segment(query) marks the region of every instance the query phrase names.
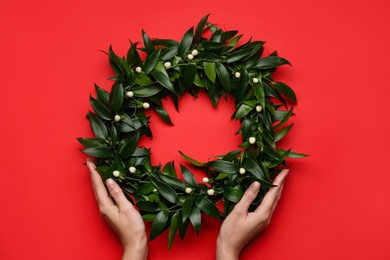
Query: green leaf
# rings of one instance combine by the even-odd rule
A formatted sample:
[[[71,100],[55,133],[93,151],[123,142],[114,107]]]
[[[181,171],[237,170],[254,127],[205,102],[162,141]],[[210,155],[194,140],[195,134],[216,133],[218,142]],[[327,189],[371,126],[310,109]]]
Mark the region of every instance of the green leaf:
[[[174,189],[167,184],[161,181],[156,177],[152,175],[150,175],[149,178],[150,180],[162,196],[167,200],[172,203],[177,203],[178,199],[178,196]]]
[[[236,158],[240,153],[241,155],[241,151],[239,150],[232,150],[232,151],[228,153],[222,157],[222,160],[227,161],[231,161]]]
[[[175,236],[179,223],[180,219],[181,221],[181,216],[180,211],[177,211],[172,217],[171,219],[169,232],[168,237],[168,248],[170,249],[172,246]]]
[[[265,108],[265,97],[263,85],[261,81],[257,82],[259,83],[253,83],[253,89],[256,97],[260,105],[264,108]]]
[[[155,39],[151,41],[153,42],[152,43],[156,46],[163,46],[168,48],[169,47],[178,46],[179,43],[175,40],[167,39]]]
[[[211,82],[215,84],[216,76],[216,70],[215,63],[213,62],[203,62],[203,65],[206,76],[210,79]]]
[[[179,234],[181,239],[183,240],[186,232],[188,228],[189,223],[189,219],[188,219],[185,221],[180,223],[179,226]]]
[[[141,86],[149,86],[153,84],[154,82],[146,75],[142,73],[137,73],[135,76],[135,83]]]
[[[191,171],[186,168],[185,166],[181,165],[180,165],[182,173],[183,179],[184,177],[185,182],[193,187],[198,187],[198,184],[194,176]]]
[[[224,192],[224,197],[228,200],[234,203],[238,203],[241,199],[244,193],[244,192],[237,188],[229,187],[225,187]]]
[[[157,214],[153,213],[149,214],[146,214],[142,215],[143,220],[149,222],[154,221],[156,217]]]
[[[140,210],[148,212],[157,212],[161,210],[157,203],[152,202],[148,201],[138,201],[136,205]]]
[[[90,123],[92,130],[97,138],[102,139],[108,139],[108,133],[107,129],[105,125],[98,115],[97,115],[93,113],[89,112],[87,116],[90,122]]]
[[[111,129],[110,127],[111,133],[111,143],[114,147],[117,143],[118,139],[118,133],[116,128],[115,125],[111,125]]]
[[[150,86],[146,88],[144,87],[136,88],[132,89],[134,96],[139,97],[150,97],[155,95],[161,91],[163,89],[159,86]]]
[[[202,34],[204,29],[207,22],[207,20],[210,14],[207,14],[201,19],[197,26],[195,30],[195,34],[193,40],[194,43],[197,43],[202,38]]]
[[[232,63],[237,62],[241,60],[243,60],[251,56],[248,55],[251,54],[252,49],[241,49],[236,51],[235,51],[228,55],[227,59],[226,57],[226,62],[228,63]]]
[[[227,45],[228,49],[230,50],[234,49],[235,45],[236,46],[243,35],[239,35],[235,37],[231,40],[229,42]]]
[[[195,63],[188,63],[185,68],[183,74],[183,85],[186,87],[191,86],[194,82],[197,70],[196,65]]]
[[[276,129],[280,127],[288,121],[288,120],[291,116],[293,111],[293,107],[290,107],[292,108],[288,111],[284,117],[277,125],[273,126],[273,129]]]
[[[251,138],[252,133],[251,120],[247,118],[244,118],[242,122],[241,132],[242,136],[242,141],[244,142],[249,139],[250,136]]]
[[[204,41],[206,42],[202,42],[202,45],[206,51],[218,52],[218,51],[222,49],[225,45],[223,42],[214,42]]]
[[[275,137],[274,141],[276,142],[280,140],[289,132],[293,125],[293,124],[290,125],[281,130],[277,132],[275,132]]]
[[[212,161],[208,162],[208,166],[209,166],[215,170],[216,170],[223,173],[233,174],[239,171],[239,166],[231,162],[220,160],[215,160],[217,161]]]
[[[161,85],[170,91],[174,94],[176,95],[175,89],[170,81],[169,77],[161,71],[159,70],[153,70],[151,74]]]
[[[125,159],[131,156],[133,153],[138,143],[139,137],[139,133],[138,131],[134,131],[130,133],[123,138],[118,145],[117,151],[122,158]]]
[[[270,69],[275,68],[278,66],[280,66],[285,64],[292,65],[287,60],[277,56],[270,56],[260,59],[253,67],[253,68],[258,69]]]
[[[192,224],[197,234],[198,235],[199,235],[201,223],[201,213],[199,208],[195,206],[193,206],[189,216],[190,221]]]
[[[150,240],[152,240],[154,239],[164,231],[169,218],[169,213],[166,211],[160,211],[156,216],[153,222],[150,233]]]
[[[162,174],[174,177],[176,178],[177,177],[175,168],[174,161],[169,161],[171,162],[167,162],[164,166],[162,170]]]
[[[135,67],[142,66],[142,62],[137,50],[137,43],[134,44],[130,41],[131,46],[127,54],[127,61],[129,65]]]
[[[184,35],[178,47],[178,56],[183,57],[190,49],[193,39],[193,27],[191,27]]]
[[[205,197],[198,197],[196,201],[196,203],[199,209],[203,212],[217,219],[221,218],[220,217],[220,213],[215,204]]]
[[[167,175],[161,174],[160,177],[160,179],[169,185],[181,191],[184,191],[186,187],[186,185],[180,180],[175,177]]]
[[[179,152],[182,158],[186,160],[192,164],[199,167],[204,166],[206,163],[201,162],[194,159],[186,155],[180,151]]]
[[[123,84],[121,83],[117,84],[114,84],[114,85],[111,92],[111,104],[112,108],[115,113],[119,112],[122,106],[123,100],[123,93],[124,95]]]
[[[185,222],[188,218],[189,217],[192,210],[193,205],[195,200],[195,197],[193,196],[188,196],[185,201],[182,208],[183,214],[183,222]]]
[[[97,100],[98,100],[103,103],[106,104],[108,103],[109,99],[109,93],[105,90],[99,87],[98,85],[94,84],[97,96]]]
[[[245,104],[241,104],[238,108],[235,113],[235,118],[238,119],[239,119],[247,115],[247,114],[254,108]]]
[[[277,88],[279,92],[289,99],[293,104],[295,104],[297,103],[296,96],[293,90],[287,85],[281,82],[275,82],[273,85],[273,87]]]
[[[236,92],[235,99],[236,104],[240,103],[242,99],[246,92],[248,85],[248,74],[247,70],[241,70],[240,75],[241,73],[240,77]]]
[[[152,192],[155,187],[154,187],[152,183],[147,183],[143,184],[144,185],[138,187],[136,191],[135,190],[134,194],[139,195],[146,195]]]
[[[300,153],[290,151],[288,155],[286,156],[289,158],[304,158],[310,155],[306,154]],[[279,149],[278,152],[282,153],[286,152],[286,150]]]
[[[99,158],[107,158],[111,156],[112,154],[112,150],[106,147],[92,147],[90,148],[86,148],[82,150],[85,153],[94,157]]]
[[[262,170],[258,164],[257,163],[257,162],[250,158],[246,158],[243,164],[246,170],[252,174],[254,176],[259,179],[264,180],[264,174]]]
[[[95,147],[106,147],[106,145],[104,143],[99,140],[95,138],[76,138],[82,145],[88,148]]]
[[[98,115],[102,118],[106,120],[112,120],[113,118],[113,116],[110,110],[103,104],[97,100],[90,96],[90,103],[92,108],[93,108],[97,115]]]
[[[161,51],[161,49],[159,49],[155,51],[147,57],[142,68],[142,71],[147,75],[152,72],[155,67],[156,66],[158,61],[160,57]]]
[[[114,52],[111,45],[110,46],[108,52],[109,62],[112,69],[116,74],[119,74],[126,75],[126,74],[122,67],[121,60]]]
[[[151,55],[155,50],[154,46],[152,42],[148,36],[145,32],[146,31],[142,30],[142,37],[145,49],[148,55]]]
[[[162,52],[161,57],[160,59],[164,61],[167,60],[169,60],[176,56],[178,52],[178,46],[173,46],[168,48],[167,48]]]
[[[231,88],[230,83],[230,76],[225,66],[221,63],[216,63],[216,72],[218,77],[221,84],[227,92],[230,92]]]

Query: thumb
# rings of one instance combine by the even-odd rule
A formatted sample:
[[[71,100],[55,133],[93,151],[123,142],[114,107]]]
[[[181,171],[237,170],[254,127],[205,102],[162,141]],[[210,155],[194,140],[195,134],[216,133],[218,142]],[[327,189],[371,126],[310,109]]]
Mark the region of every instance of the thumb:
[[[111,179],[107,179],[106,184],[110,194],[113,199],[118,207],[120,208],[118,209],[124,209],[128,204],[132,205],[131,204],[126,198],[123,193],[122,189],[120,187],[115,181],[110,178]]]
[[[239,202],[238,202],[233,211],[236,211],[240,213],[247,213],[250,206],[256,197],[260,189],[260,183],[258,182],[253,182],[248,188],[245,192],[243,196]]]

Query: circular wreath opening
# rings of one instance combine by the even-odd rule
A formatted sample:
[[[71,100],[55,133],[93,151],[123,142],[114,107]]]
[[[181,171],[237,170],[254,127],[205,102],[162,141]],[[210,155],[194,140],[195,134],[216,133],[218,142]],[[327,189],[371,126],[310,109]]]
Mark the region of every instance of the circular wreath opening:
[[[290,131],[292,124],[286,125],[293,114],[293,107],[296,103],[295,93],[287,84],[275,81],[272,76],[278,66],[291,64],[275,52],[267,56],[262,55],[264,42],[250,40],[243,44],[239,44],[241,37],[236,30],[224,31],[208,21],[208,14],[200,20],[196,28],[192,27],[185,33],[180,42],[169,39],[152,39],[142,30],[142,47],[138,47],[138,43],[131,42],[126,57],[120,57],[115,54],[111,45],[107,53],[110,65],[115,74],[110,80],[114,81],[110,93],[95,84],[96,97],[90,96],[90,103],[93,111],[86,114],[95,138],[77,138],[85,148],[81,151],[95,158],[97,169],[104,180],[111,178],[118,182],[127,198],[138,208],[144,220],[153,222],[150,232],[150,240],[154,239],[168,228],[168,246],[171,247],[176,233],[183,239],[189,225],[193,226],[196,232],[200,232],[202,212],[218,219],[222,219],[228,215],[251,183],[257,181],[261,183],[261,191],[250,208],[257,207],[272,184],[272,178],[287,166],[286,158],[301,158],[307,155],[278,148],[277,143]],[[205,90],[213,106],[217,106],[221,96],[230,95],[234,98],[236,110],[231,117],[241,122],[241,127],[238,133],[242,135],[242,141],[237,150],[233,150],[210,161],[201,162],[180,151],[181,156],[191,164],[203,170],[206,176],[201,184],[197,182],[192,172],[185,165],[180,165],[182,179],[178,178],[173,161],[160,165],[151,165],[151,148],[141,147],[137,144],[142,136],[152,137],[152,133],[148,125],[150,117],[144,112],[149,109],[154,109],[167,124],[172,124],[169,115],[160,101],[170,95],[177,110],[180,99],[186,92],[196,97],[200,90]],[[139,51],[146,53],[145,59],[141,59]],[[217,203],[223,203],[223,207],[217,207]]]

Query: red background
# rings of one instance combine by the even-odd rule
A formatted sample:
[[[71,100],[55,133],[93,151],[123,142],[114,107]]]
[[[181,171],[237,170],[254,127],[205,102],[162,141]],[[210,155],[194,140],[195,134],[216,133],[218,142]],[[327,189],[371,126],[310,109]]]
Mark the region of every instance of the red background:
[[[256,40],[265,40],[267,53],[277,50],[294,65],[280,68],[275,76],[295,89],[298,99],[294,128],[280,145],[294,150],[311,154],[309,158],[293,161],[282,198],[269,228],[245,249],[241,259],[390,259],[390,198],[389,194],[390,172],[387,164],[390,141],[389,76],[390,44],[390,2],[386,0],[366,1],[311,1],[307,0],[289,1],[230,0],[220,1],[151,1],[100,0],[92,1],[39,1],[1,0],[0,5],[0,48],[1,52],[0,75],[1,96],[0,161],[1,168],[0,195],[0,259],[120,259],[121,245],[99,214],[94,198],[87,169],[83,166],[86,156],[77,150],[81,147],[74,138],[91,136],[85,115],[89,108],[88,96],[93,92],[93,82],[109,89],[110,83],[105,79],[112,75],[105,55],[97,50],[107,50],[111,43],[117,53],[123,55],[129,46],[128,40],[140,41],[142,27],[151,37],[180,39],[186,30],[197,23],[206,13],[212,13],[209,20],[226,29],[235,29]],[[229,102],[221,103],[217,111],[213,110],[207,99],[186,97],[181,104],[180,114],[169,108],[175,127],[166,127],[156,116],[151,120],[155,136],[151,143],[155,163],[174,159],[179,163],[178,149],[194,157],[206,160],[236,147],[240,136],[232,137],[240,125],[228,120],[235,107]],[[150,243],[150,259],[214,259],[215,240],[221,224],[205,216],[199,238],[190,229],[184,241],[177,240],[168,252],[166,234]]]

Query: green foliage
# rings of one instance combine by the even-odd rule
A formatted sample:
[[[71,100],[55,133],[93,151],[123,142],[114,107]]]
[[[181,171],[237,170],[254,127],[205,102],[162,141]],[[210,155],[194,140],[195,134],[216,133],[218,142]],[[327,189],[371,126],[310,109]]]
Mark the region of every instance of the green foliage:
[[[144,220],[153,222],[149,239],[154,239],[168,228],[168,246],[171,247],[177,231],[182,239],[190,224],[198,234],[200,232],[202,212],[218,219],[224,219],[239,201],[247,188],[253,181],[261,182],[261,191],[251,208],[256,207],[272,185],[272,178],[287,166],[286,158],[302,158],[307,155],[277,148],[277,143],[288,134],[293,125],[286,125],[293,114],[293,106],[298,101],[292,88],[281,82],[274,82],[272,75],[277,67],[290,64],[287,60],[278,56],[276,52],[268,56],[262,56],[264,42],[250,40],[243,44],[239,44],[242,35],[237,35],[239,31],[225,31],[207,22],[209,15],[205,15],[197,26],[186,31],[180,41],[150,38],[143,30],[141,43],[131,43],[125,58],[118,56],[110,45],[107,53],[110,65],[115,75],[110,78],[114,83],[110,93],[95,84],[96,96],[89,99],[92,111],[86,114],[95,138],[77,138],[84,147],[83,152],[96,158],[97,169],[104,179],[112,178],[119,183],[128,198],[136,204]],[[201,162],[179,151],[182,157],[190,163],[204,171],[210,182],[200,185],[189,169],[180,164],[182,178],[178,177],[173,161],[163,165],[151,165],[150,150],[139,146],[138,142],[142,136],[153,136],[149,126],[149,117],[144,113],[148,109],[154,109],[166,123],[172,124],[169,115],[160,101],[170,95],[177,109],[180,98],[187,92],[195,96],[201,90],[205,90],[213,106],[217,106],[220,96],[230,95],[234,97],[236,109],[232,117],[240,122],[242,127],[238,132],[242,137],[241,149],[232,151],[206,162]],[[222,201],[224,205],[221,213],[215,205]],[[121,173],[118,177],[113,176],[114,169]]]

